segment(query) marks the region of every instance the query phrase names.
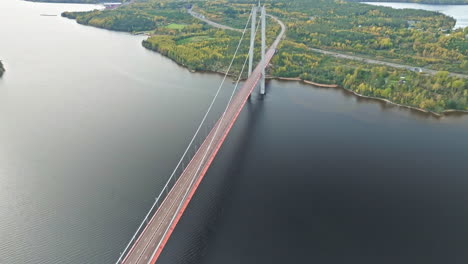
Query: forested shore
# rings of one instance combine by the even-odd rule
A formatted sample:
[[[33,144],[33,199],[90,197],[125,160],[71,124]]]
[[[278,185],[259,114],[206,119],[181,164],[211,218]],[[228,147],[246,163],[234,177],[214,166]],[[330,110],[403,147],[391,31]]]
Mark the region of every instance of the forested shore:
[[[420,10],[399,10],[356,3],[334,2],[319,0],[301,0],[293,1],[280,0],[266,2],[268,11],[285,22],[288,27],[287,38],[282,42],[279,52],[273,59],[268,74],[272,77],[297,78],[318,83],[338,85],[362,95],[385,99],[396,103],[439,113],[449,109],[468,110],[468,80],[461,78],[451,77],[448,72],[468,73],[468,44],[464,36],[468,34],[468,29],[453,29],[456,20],[438,13]],[[224,72],[240,36],[238,32],[215,29],[191,17],[186,8],[191,7],[211,20],[237,28],[244,28],[253,1],[237,1],[228,3],[219,1],[191,1],[187,2],[150,0],[146,2],[138,2],[113,10],[71,13],[64,13],[63,16],[76,19],[79,23],[114,30],[132,32],[146,32],[151,36],[142,43],[146,48],[159,52],[191,70]],[[433,75],[379,65],[371,65],[364,62],[347,60],[312,52],[309,48],[316,48],[360,54],[421,67],[427,67],[440,72]],[[272,41],[278,32],[280,26],[269,20],[268,42]],[[245,55],[236,60],[233,73],[238,72]],[[241,54],[246,54],[248,45],[244,45]]]

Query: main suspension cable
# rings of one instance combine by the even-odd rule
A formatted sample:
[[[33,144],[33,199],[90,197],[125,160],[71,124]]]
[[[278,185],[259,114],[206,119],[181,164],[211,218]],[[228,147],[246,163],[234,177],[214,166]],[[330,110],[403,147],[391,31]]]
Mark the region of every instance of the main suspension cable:
[[[242,68],[235,85],[233,89],[226,107],[221,117],[217,123],[215,131],[205,152],[195,174],[196,176],[200,170],[213,143],[218,133],[220,127],[228,110],[236,91],[241,79],[247,63],[250,56],[247,56],[243,64]],[[172,218],[162,237],[166,236],[168,232],[176,218],[184,203],[197,177],[193,177],[187,189],[184,194],[184,196],[177,208],[176,213]],[[159,241],[157,246],[148,263],[150,263],[158,251],[158,250],[161,245],[162,241]],[[260,20],[257,25],[255,33],[256,33],[260,24]],[[245,28],[244,31],[245,33]]]
[[[164,187],[149,210],[145,217],[129,242],[120,256],[116,263],[117,264],[121,262],[123,257],[134,241],[137,235],[141,229],[147,221],[150,215],[153,210],[157,205],[164,192],[168,187],[173,178],[178,170],[184,159],[191,148],[194,142],[205,122],[223,86],[234,62],[243,40],[248,26],[252,16],[252,14],[250,14],[245,27],[243,31],[235,52],[221,83],[218,88],[216,93],[211,102],[208,108],[199,125],[192,138],[184,152],[182,156],[179,160],[175,168],[171,174]]]

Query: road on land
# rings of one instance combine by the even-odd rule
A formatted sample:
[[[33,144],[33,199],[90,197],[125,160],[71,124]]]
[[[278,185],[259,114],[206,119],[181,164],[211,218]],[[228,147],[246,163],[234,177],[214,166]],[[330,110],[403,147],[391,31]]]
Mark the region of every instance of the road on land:
[[[395,63],[366,58],[361,56],[342,53],[314,48],[309,48],[310,51],[327,55],[332,56],[337,58],[353,60],[359,61],[370,64],[374,64],[381,65],[413,71],[418,72],[429,73],[427,74],[435,75],[438,71],[426,68],[417,67],[413,66]],[[468,78],[468,75],[464,74],[454,73],[450,72],[449,75],[454,77],[463,78]]]
[[[187,9],[187,12],[194,17],[214,27],[226,30],[230,30],[240,32],[242,32],[242,30],[231,27],[217,23],[213,21],[207,19],[201,14],[196,12],[191,9]]]

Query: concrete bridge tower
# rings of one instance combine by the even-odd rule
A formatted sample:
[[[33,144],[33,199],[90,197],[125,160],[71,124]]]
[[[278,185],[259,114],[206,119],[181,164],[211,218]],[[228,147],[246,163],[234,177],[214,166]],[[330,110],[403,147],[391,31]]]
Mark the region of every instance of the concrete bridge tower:
[[[261,13],[261,59],[260,63],[262,66],[262,76],[260,82],[260,94],[265,95],[265,69],[266,65],[265,65],[266,37],[266,11],[265,6],[261,7],[259,1],[259,6],[254,6],[252,9],[252,13],[251,36],[250,40],[249,59],[249,77],[252,73],[253,69],[254,54],[255,44],[256,33],[257,15],[260,10]]]
[[[256,33],[256,20],[258,11],[256,6],[255,5],[252,9],[252,15],[251,34],[250,42],[249,57],[249,67],[248,76],[252,75],[253,67],[254,52]]]
[[[265,61],[266,43],[266,11],[265,6],[263,6],[261,12],[261,28],[262,26],[261,33],[261,50],[262,76],[260,82],[260,94],[264,95],[265,93],[265,69],[267,65],[265,65]]]

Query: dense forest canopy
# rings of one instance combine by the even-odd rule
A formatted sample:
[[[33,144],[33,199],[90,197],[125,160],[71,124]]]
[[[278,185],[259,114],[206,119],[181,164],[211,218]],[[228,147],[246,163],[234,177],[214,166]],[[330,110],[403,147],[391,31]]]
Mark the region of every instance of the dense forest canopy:
[[[287,39],[283,41],[278,55],[274,57],[268,73],[274,77],[291,77],[323,83],[333,83],[363,95],[383,98],[399,103],[438,112],[448,109],[468,110],[468,81],[463,78],[452,77],[449,72],[468,73],[468,28],[454,30],[455,20],[440,13],[409,9],[397,10],[392,8],[341,1],[313,0],[273,0],[265,2],[269,13],[278,17],[286,23],[288,28]],[[187,8],[191,7],[209,19],[234,27],[243,28],[251,8],[257,1],[238,0],[224,1],[193,1],[147,0],[137,2],[112,10],[71,13],[64,13],[63,16],[76,19],[80,23],[113,30],[133,32],[146,32],[152,36],[142,43],[147,48],[157,51],[193,70],[223,71],[241,34],[212,28],[187,14]],[[437,70],[438,74],[432,75],[384,66],[369,65],[362,61],[350,61],[312,52],[309,48],[315,48],[359,55]],[[272,40],[280,29],[276,23],[269,21],[268,40]],[[234,67],[237,71],[240,67],[242,56]],[[241,53],[246,54],[247,44]]]

